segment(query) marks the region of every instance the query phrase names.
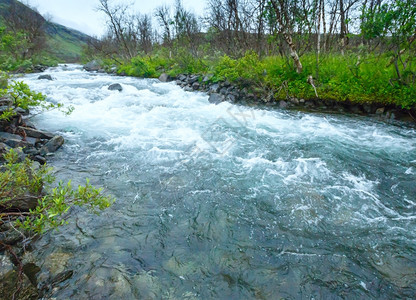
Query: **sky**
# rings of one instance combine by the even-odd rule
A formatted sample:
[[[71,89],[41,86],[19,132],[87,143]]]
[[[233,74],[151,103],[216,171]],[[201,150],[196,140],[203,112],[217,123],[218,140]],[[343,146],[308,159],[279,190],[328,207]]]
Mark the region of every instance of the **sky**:
[[[42,15],[51,17],[52,21],[74,29],[78,30],[87,34],[99,37],[105,33],[105,15],[101,12],[97,12],[97,8],[99,4],[99,0],[20,0],[21,2],[30,4],[30,6],[36,8]],[[169,6],[173,6],[176,0],[132,0],[128,1],[118,0],[110,0],[110,3],[134,3],[134,10],[143,14],[149,13],[153,14],[155,8],[165,4]],[[198,15],[202,15],[204,10],[206,0],[183,0],[183,4],[185,8]]]

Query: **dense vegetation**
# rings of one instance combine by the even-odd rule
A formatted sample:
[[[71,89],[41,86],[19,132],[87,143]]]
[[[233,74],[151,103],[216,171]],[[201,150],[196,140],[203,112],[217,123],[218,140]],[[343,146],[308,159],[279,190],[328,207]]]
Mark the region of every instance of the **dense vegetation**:
[[[179,0],[173,8],[165,6],[160,7],[153,13],[161,26],[162,34],[158,36],[154,34],[150,15],[131,14],[129,6],[115,5],[108,0],[100,0],[101,9],[108,17],[108,34],[99,41],[92,41],[86,49],[84,60],[100,59],[107,69],[117,66],[119,73],[144,77],[156,77],[165,71],[172,76],[182,73],[211,74],[211,81],[228,80],[249,88],[265,96],[272,94],[276,100],[294,97],[309,99],[317,98],[362,103],[374,102],[382,104],[390,104],[404,108],[414,108],[416,103],[416,6],[413,1],[385,0],[372,1],[362,0],[332,0],[278,1],[254,0],[250,1],[230,0],[207,0],[208,12],[202,19],[185,9]]]

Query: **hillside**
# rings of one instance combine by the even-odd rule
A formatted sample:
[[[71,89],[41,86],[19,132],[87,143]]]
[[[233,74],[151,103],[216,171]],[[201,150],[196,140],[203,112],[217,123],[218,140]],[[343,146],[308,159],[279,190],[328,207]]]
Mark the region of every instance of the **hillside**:
[[[82,52],[82,48],[90,37],[87,35],[78,31],[53,22],[48,21],[35,10],[15,0],[0,0],[0,26],[4,26],[5,22],[4,18],[8,15],[11,3],[15,5],[17,13],[25,16],[29,16],[31,20],[36,19],[41,20],[45,22],[44,27],[46,34],[46,38],[48,45],[48,52],[63,62],[74,62],[79,61]]]

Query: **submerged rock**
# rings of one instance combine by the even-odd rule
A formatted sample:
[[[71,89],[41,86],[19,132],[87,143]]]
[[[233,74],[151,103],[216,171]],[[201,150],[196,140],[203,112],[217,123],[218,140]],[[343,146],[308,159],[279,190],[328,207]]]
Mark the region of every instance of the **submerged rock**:
[[[48,80],[52,81],[54,79],[50,76],[52,75],[40,75],[38,78],[38,80]]]
[[[44,156],[50,153],[52,153],[59,149],[64,143],[64,138],[61,136],[55,136],[43,146],[40,150],[40,154]]]
[[[120,92],[123,90],[122,86],[118,83],[114,83],[116,84],[112,84],[108,87],[108,91],[109,90],[113,91],[116,90]]]

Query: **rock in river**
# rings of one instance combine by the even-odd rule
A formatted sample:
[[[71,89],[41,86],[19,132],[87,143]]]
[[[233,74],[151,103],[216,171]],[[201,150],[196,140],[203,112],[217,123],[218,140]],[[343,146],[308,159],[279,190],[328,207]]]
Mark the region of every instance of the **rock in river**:
[[[52,153],[59,149],[64,143],[64,138],[61,136],[55,136],[43,146],[40,150],[40,154],[43,155],[47,155],[48,153]]]
[[[115,84],[111,84],[108,88],[108,90],[114,91],[115,90],[119,91],[120,93],[123,89],[122,86],[120,84],[116,83]]]
[[[40,75],[38,78],[38,80],[44,80],[42,79],[48,80],[52,80],[54,79],[50,76],[52,75]]]

